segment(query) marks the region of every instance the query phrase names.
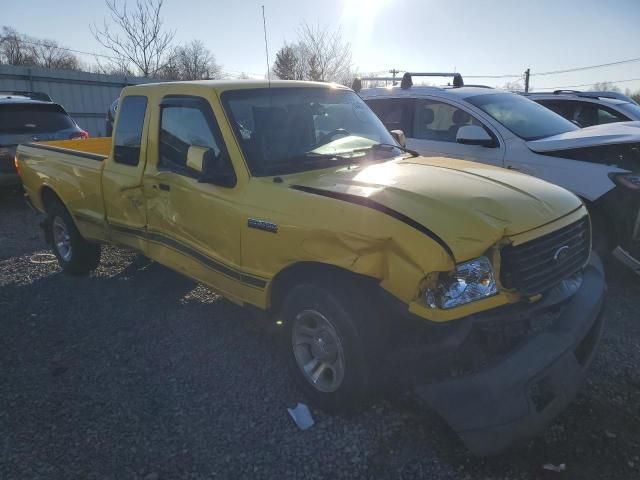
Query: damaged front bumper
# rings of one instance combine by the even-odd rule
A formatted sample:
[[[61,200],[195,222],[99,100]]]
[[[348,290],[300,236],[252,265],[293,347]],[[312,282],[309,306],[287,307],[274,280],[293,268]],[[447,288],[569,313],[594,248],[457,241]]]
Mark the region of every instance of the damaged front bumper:
[[[561,286],[550,292],[539,302],[523,307],[512,313],[492,314],[491,322],[508,323],[512,315],[525,319],[528,325],[546,311],[552,310],[554,319],[533,332],[529,332],[500,354],[474,368],[471,373],[465,372],[417,387],[417,392],[450,426],[460,437],[472,453],[479,456],[498,454],[517,442],[529,439],[540,432],[573,400],[581,385],[600,338],[603,327],[602,313],[606,288],[602,265],[597,255],[593,255],[583,272],[581,283],[574,284],[575,293],[562,299]],[[483,323],[483,318],[476,318],[469,322],[477,325]],[[487,335],[488,340],[496,336]]]

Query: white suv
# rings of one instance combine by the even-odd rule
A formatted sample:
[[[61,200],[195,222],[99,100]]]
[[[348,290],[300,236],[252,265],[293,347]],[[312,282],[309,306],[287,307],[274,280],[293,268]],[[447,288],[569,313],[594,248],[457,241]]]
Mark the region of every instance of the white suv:
[[[545,93],[539,92],[521,94],[550,109],[583,128],[594,125],[627,121],[640,121],[640,106],[633,99],[616,92],[584,92],[568,90],[558,90],[553,92]]]
[[[423,155],[462,158],[516,170],[536,176],[564,187],[581,197],[590,209],[594,231],[594,248],[602,253],[613,252],[616,257],[640,274],[640,122],[611,123],[581,129],[573,123],[529,99],[517,94],[485,87],[464,86],[461,74],[414,74],[406,73],[400,86],[361,89],[361,80],[354,81],[354,88],[390,130],[401,130],[405,133],[407,146]],[[453,85],[444,87],[414,86],[412,78],[418,76],[454,76]]]

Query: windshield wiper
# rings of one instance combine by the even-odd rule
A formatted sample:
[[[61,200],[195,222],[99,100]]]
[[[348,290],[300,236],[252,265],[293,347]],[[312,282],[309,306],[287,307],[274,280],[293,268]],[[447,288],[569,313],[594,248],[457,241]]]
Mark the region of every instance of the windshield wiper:
[[[334,153],[328,154],[312,152],[305,152],[307,153],[297,154],[275,163],[262,166],[260,170],[267,172],[280,171],[290,169],[295,169],[306,166],[316,164],[323,161],[328,162],[335,162],[349,160],[351,152],[348,152],[349,156],[341,153]]]
[[[398,145],[387,143],[377,143],[368,147],[364,147],[352,150],[355,152],[363,152],[375,150],[384,151],[390,151],[394,148],[398,149],[404,152],[409,153],[412,157],[416,157],[421,155],[419,153],[413,150]]]

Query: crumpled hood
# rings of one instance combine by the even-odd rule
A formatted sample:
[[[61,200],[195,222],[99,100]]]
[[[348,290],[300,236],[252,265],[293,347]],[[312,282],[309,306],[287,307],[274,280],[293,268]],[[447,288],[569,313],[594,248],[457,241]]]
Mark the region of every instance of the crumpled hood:
[[[579,148],[612,144],[635,143],[640,143],[640,121],[632,122],[621,122],[606,124],[592,126],[537,140],[526,142],[527,146],[534,152],[542,153],[560,150]]]
[[[301,177],[294,184],[309,189],[364,198],[397,212],[432,231],[450,247],[458,262],[481,254],[503,237],[517,234],[542,226],[574,211],[581,206],[581,201],[574,195],[559,187],[533,177],[504,169],[476,163],[447,158],[417,157],[349,169],[345,168],[327,174]]]

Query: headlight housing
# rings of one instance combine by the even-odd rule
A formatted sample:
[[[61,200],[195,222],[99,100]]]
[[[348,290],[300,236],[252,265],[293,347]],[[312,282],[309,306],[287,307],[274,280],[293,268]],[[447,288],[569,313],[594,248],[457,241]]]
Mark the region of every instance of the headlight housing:
[[[440,276],[438,288],[434,289],[428,289],[425,294],[425,301],[433,308],[449,309],[497,294],[497,287],[491,263],[489,259],[483,256],[457,265],[454,273]]]

